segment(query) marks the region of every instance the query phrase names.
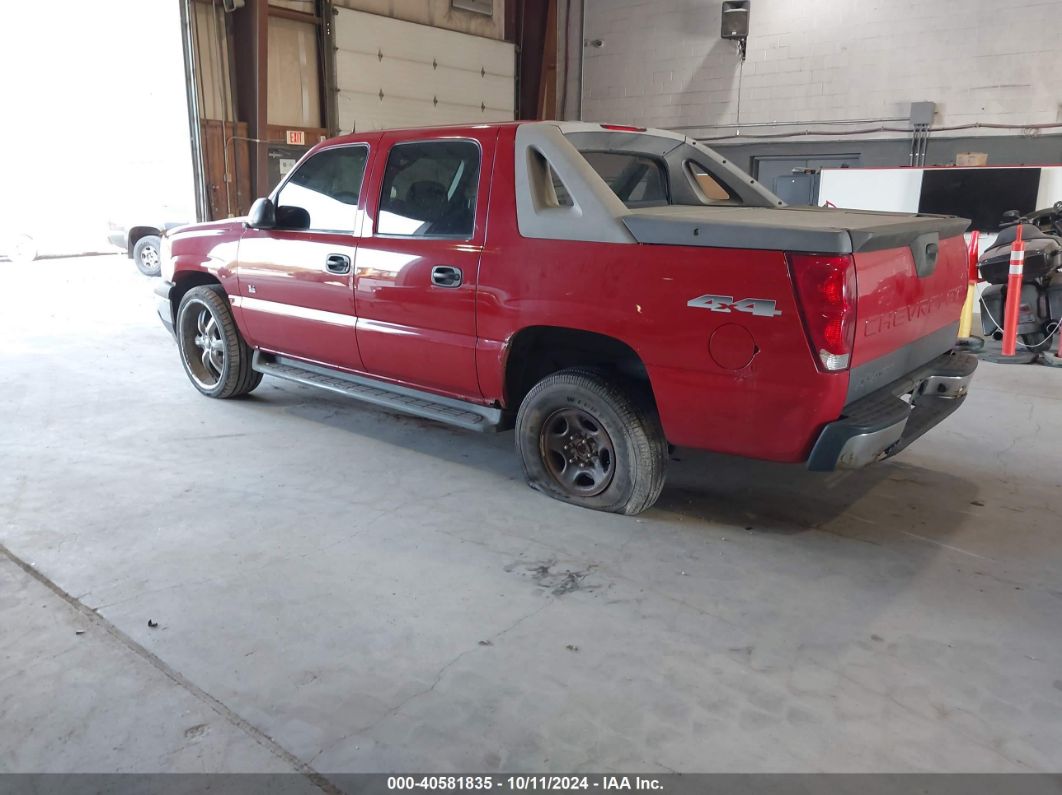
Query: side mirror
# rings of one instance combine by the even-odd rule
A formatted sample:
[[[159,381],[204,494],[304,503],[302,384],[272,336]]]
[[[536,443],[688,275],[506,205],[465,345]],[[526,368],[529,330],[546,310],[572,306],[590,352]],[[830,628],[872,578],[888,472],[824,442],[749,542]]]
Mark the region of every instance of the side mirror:
[[[276,225],[276,209],[270,198],[259,198],[251,205],[246,222],[248,227],[258,229],[273,229]]]
[[[309,229],[310,223],[310,216],[307,210],[303,208],[295,206],[280,206],[275,209],[275,228],[291,230],[304,230]]]

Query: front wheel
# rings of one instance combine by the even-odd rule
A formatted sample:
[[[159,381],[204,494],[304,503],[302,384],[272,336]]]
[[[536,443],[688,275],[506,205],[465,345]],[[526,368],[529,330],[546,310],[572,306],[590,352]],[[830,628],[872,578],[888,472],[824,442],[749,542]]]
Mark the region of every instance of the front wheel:
[[[133,253],[133,258],[137,268],[146,276],[159,276],[161,272],[161,237],[154,235],[148,235],[139,239],[134,246]]]
[[[519,408],[515,431],[517,448],[530,486],[552,497],[584,507],[628,515],[640,514],[657,500],[663,487],[668,457],[667,442],[651,400],[636,389],[626,387],[594,371],[573,369],[558,372],[544,378],[530,391]]]
[[[215,398],[231,398],[248,394],[261,382],[262,374],[252,369],[251,363],[253,351],[240,336],[223,289],[219,286],[199,286],[188,291],[181,300],[175,324],[175,331],[181,358],[185,371],[195,388],[203,394]]]

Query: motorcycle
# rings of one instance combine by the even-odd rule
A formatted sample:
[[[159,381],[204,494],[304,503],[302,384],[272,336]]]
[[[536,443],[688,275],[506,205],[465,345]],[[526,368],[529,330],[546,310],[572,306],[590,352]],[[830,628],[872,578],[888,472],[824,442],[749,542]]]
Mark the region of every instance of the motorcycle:
[[[1025,249],[1025,257],[1017,331],[1019,356],[1007,360],[1016,363],[1040,361],[1053,366],[1062,366],[1062,359],[1052,354],[1051,344],[1062,325],[1062,202],[1023,218],[1016,210],[1004,214],[997,238],[979,259],[978,266],[982,280],[988,283],[980,298],[981,321],[984,334],[998,340],[1003,339],[1003,332],[1011,249],[1020,226]]]

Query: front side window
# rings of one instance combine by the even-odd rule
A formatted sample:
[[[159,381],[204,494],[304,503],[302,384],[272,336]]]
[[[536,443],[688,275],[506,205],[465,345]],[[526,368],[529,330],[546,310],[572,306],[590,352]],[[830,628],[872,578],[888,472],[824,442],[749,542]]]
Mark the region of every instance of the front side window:
[[[624,204],[632,208],[658,206],[665,206],[669,204],[667,173],[665,163],[655,158],[635,153],[583,151],[583,156]]]
[[[364,146],[346,146],[321,151],[300,165],[280,191],[276,199],[278,223],[282,226],[292,226],[320,231],[353,232],[362,183],[369,149]],[[282,219],[289,219],[291,223],[284,223]]]
[[[395,145],[390,152],[383,181],[376,233],[386,235],[448,237],[467,239],[473,235],[480,164],[480,150],[476,143],[469,141],[431,141]]]

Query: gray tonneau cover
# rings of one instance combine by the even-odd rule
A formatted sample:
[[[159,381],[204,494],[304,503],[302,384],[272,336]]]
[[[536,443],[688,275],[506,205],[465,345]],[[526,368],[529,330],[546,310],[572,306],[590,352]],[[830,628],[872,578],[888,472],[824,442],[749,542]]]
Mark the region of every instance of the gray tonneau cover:
[[[811,207],[753,207],[726,205],[704,206],[671,205],[662,207],[635,209],[621,219],[638,243],[790,251],[830,254],[845,254],[910,246],[917,239],[934,234],[943,239],[962,234],[970,224],[967,220],[950,216],[890,213]]]

